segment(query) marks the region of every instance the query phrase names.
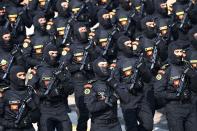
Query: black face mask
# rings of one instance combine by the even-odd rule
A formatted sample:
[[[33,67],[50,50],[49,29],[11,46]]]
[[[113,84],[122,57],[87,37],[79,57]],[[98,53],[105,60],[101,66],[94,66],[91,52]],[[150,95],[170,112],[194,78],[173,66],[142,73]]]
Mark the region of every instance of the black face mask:
[[[128,1],[123,2],[121,4],[122,8],[126,10],[127,11],[131,9],[130,2]]]
[[[103,80],[107,79],[109,77],[110,73],[110,71],[108,67],[100,67],[99,68],[98,63],[102,62],[106,62],[107,61],[103,58],[99,58],[95,60],[93,64],[93,69],[96,76]]]
[[[106,67],[99,67],[99,73],[98,71],[99,76],[103,77],[101,76],[105,77],[108,77],[109,76],[109,72],[110,72],[108,68]]]
[[[123,52],[125,53],[123,54],[129,55],[133,55],[133,51],[131,47],[125,46],[124,47]]]
[[[103,27],[107,29],[112,27],[112,24],[110,19],[103,19],[100,23]]]
[[[167,8],[159,8],[159,12],[158,10],[159,14],[166,16],[167,14],[168,16],[168,12]]]
[[[145,34],[148,38],[152,39],[152,38],[156,37],[156,29],[155,28],[151,28],[147,27],[145,30]]]
[[[1,42],[0,45],[1,43],[1,47],[4,51],[9,52],[13,49],[13,41],[8,41],[10,42]]]
[[[4,15],[0,15],[0,25],[5,23],[6,21],[6,16]]]
[[[49,55],[49,51],[57,51],[57,49],[54,45],[50,44],[48,45],[44,48],[44,50],[43,57],[46,63],[52,66],[56,66],[58,63],[58,57],[59,56],[55,57]]]
[[[46,62],[48,64],[52,66],[56,66],[58,62],[58,57],[54,57],[49,55],[50,54],[44,54],[44,59]]]
[[[172,63],[179,65],[183,63],[182,60],[184,58],[180,57],[176,56],[177,55],[173,55],[169,58],[173,61]]]
[[[88,32],[79,32],[77,36],[78,40],[83,43],[88,42]]]
[[[68,18],[66,17],[69,17],[69,10],[68,9],[61,6],[59,7],[58,8],[58,12],[60,16]]]
[[[40,25],[37,27],[38,31],[42,33],[42,34],[46,34],[47,33],[46,24],[42,25]]]
[[[42,34],[47,34],[47,28],[46,30],[47,23],[40,24],[39,21],[40,18],[45,18],[45,15],[41,12],[39,12],[39,14],[33,18],[33,23],[36,30]]]
[[[21,90],[25,88],[25,79],[21,79],[17,77],[17,73],[21,72],[25,72],[25,69],[21,66],[13,66],[12,68],[11,66],[10,73],[10,80],[11,82],[17,90]]]

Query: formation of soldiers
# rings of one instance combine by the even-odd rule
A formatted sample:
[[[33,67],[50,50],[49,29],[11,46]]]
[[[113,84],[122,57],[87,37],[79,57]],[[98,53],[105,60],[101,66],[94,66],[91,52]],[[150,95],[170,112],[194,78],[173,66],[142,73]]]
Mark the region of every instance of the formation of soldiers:
[[[117,101],[120,101],[120,106],[122,110],[126,128],[126,131],[149,131],[153,130],[153,119],[155,110],[165,108],[169,131],[196,131],[197,127],[197,0],[177,0],[173,5],[168,5],[166,0],[0,0],[0,131],[35,131],[31,123],[38,123],[38,127],[39,131],[72,131],[72,124],[68,114],[71,111],[68,105],[68,96],[74,93],[76,105],[79,111],[77,131],[87,131],[87,120],[91,117],[91,131],[121,131],[121,127],[117,115]],[[34,34],[27,36],[26,29],[34,25]]]

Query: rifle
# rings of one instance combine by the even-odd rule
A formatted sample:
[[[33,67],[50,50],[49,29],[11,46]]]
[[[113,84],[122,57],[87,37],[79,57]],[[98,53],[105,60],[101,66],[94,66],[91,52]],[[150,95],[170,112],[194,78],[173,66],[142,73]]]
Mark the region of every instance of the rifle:
[[[178,87],[180,88],[177,88],[177,92],[176,96],[178,97],[181,96],[181,95],[184,91],[186,87],[186,83],[187,85],[186,81],[185,83],[186,75],[189,69],[193,69],[192,66],[188,61],[184,60],[183,61],[185,64],[186,68],[181,75],[180,80],[179,86]]]
[[[15,119],[15,124],[18,125],[24,116],[25,111],[27,106],[25,105],[28,103],[32,100],[32,96],[33,92],[34,92],[33,87],[32,87],[28,85],[27,88],[28,86],[28,94],[23,101],[19,109],[18,113],[15,118],[16,120]]]
[[[110,0],[103,8],[108,10],[108,9],[113,2],[113,0]]]
[[[85,53],[84,54],[82,63],[80,67],[80,71],[83,70],[86,63],[87,58],[89,54],[88,50],[92,47],[94,43],[94,39],[92,38],[88,40],[90,41],[89,42],[87,47],[85,47],[85,52],[84,50]]]
[[[10,24],[10,20],[9,22],[8,18],[6,18],[6,23],[4,27],[5,29],[9,29]]]
[[[114,26],[112,31],[110,35],[108,36],[107,40],[107,44],[102,55],[102,56],[106,56],[107,53],[111,45],[113,36],[114,36],[117,31],[118,31],[120,30],[116,27],[118,26]]]
[[[88,2],[84,2],[80,8],[79,12],[75,15],[72,14],[68,21],[66,26],[64,30],[64,34],[63,39],[61,44],[64,45],[68,38],[69,33],[70,35],[71,27],[71,23],[77,20],[83,11],[86,7],[86,3]]]
[[[132,12],[132,9],[131,11],[128,18],[129,19],[127,27],[125,29],[126,34],[129,30],[132,22],[132,18],[134,17],[136,13],[134,12]]]
[[[183,19],[181,22],[180,26],[178,26],[180,27],[178,28],[183,30],[184,26],[188,20],[189,11],[190,11],[193,4],[192,0],[190,0],[189,4],[185,11]]]
[[[53,75],[52,79],[49,84],[46,91],[45,91],[44,95],[47,96],[54,88],[55,84],[59,81],[57,77],[57,75],[61,73],[63,71],[64,67],[64,62],[62,62],[59,66],[56,72],[53,73]]]
[[[160,37],[158,33],[157,37],[158,36],[156,41],[154,45],[153,55],[151,61],[151,69],[150,67],[151,71],[155,66],[158,54],[158,45],[161,41],[162,40],[161,35]]]
[[[12,55],[9,62],[7,69],[4,74],[3,77],[4,81],[6,79],[9,73],[14,61],[15,56],[13,55],[16,53],[17,53],[19,46],[20,45],[16,45],[16,49],[10,54]]]
[[[141,5],[140,16],[143,17],[144,13],[144,8],[146,0],[141,0]]]
[[[134,87],[137,81],[139,73],[139,67],[141,66],[143,58],[143,53],[141,53],[139,57],[139,59],[135,64],[135,70],[133,76],[131,80],[131,87],[130,85],[129,90],[132,90]]]
[[[51,1],[52,3],[52,0],[47,0],[45,7],[44,13],[49,13],[47,12],[51,10],[50,9],[52,5]]]
[[[27,10],[28,6],[25,6],[23,10],[20,12],[18,17],[17,18],[13,28],[11,34],[13,37],[16,37],[18,27],[22,20],[21,15]]]

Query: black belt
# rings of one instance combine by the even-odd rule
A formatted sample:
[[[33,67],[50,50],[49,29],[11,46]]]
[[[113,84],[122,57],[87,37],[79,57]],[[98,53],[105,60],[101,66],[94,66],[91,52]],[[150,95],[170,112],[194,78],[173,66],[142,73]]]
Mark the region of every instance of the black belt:
[[[118,122],[118,119],[116,118],[112,119],[108,119],[104,120],[96,120],[92,119],[91,122],[97,124],[110,124]]]
[[[191,100],[179,100],[175,101],[171,101],[167,103],[171,104],[191,104]]]

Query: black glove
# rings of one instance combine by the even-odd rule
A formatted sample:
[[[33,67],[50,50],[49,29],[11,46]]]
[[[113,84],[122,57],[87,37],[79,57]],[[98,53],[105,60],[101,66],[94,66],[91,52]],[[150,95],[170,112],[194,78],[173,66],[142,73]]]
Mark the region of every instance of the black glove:
[[[31,99],[27,104],[28,107],[32,110],[36,109],[37,107],[35,102]]]
[[[67,81],[69,78],[69,73],[66,71],[59,71],[55,72],[56,76],[59,80],[63,82],[63,81]]]
[[[191,78],[195,76],[197,72],[196,70],[191,68],[187,68],[186,71],[186,75]]]
[[[59,96],[59,94],[60,94],[58,89],[56,89],[58,88],[54,89],[49,93],[49,97],[52,97]]]
[[[84,68],[85,68],[86,71],[89,71],[93,69],[92,64],[88,63],[89,64],[86,64]]]
[[[113,104],[114,106],[117,101],[117,98],[114,96],[108,96],[105,98],[105,102],[108,106],[113,107]]]
[[[71,73],[75,72],[80,71],[81,64],[77,64],[73,65],[69,65],[69,67],[68,68]]]
[[[18,128],[24,128],[31,124],[32,122],[31,123],[31,118],[28,116],[27,116],[24,118],[23,119],[18,125],[14,125]]]
[[[107,85],[108,85],[114,89],[117,89],[118,85],[118,81],[114,78],[111,78],[107,79],[106,83],[107,81]]]
[[[135,87],[131,88],[131,84],[129,85],[128,90],[131,94],[136,95],[137,95],[137,92],[140,92],[143,88],[143,84],[139,79],[134,86]]]
[[[191,95],[191,93],[187,88],[186,91],[185,89],[180,97],[181,97],[181,100],[189,100]]]

